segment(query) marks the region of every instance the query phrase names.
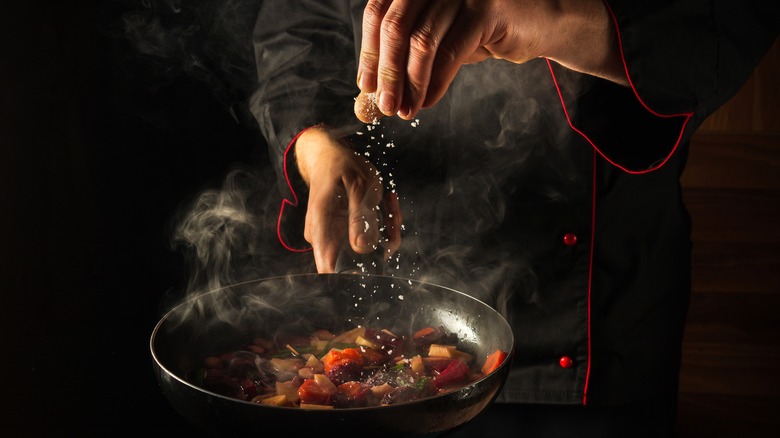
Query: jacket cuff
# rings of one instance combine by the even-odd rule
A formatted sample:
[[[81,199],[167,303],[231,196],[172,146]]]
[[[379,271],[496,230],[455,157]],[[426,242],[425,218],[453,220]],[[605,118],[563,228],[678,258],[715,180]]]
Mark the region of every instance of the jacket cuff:
[[[303,231],[305,223],[305,209],[298,208],[301,201],[305,201],[307,190],[306,186],[294,163],[294,147],[299,137],[311,127],[301,130],[290,142],[283,153],[283,171],[285,182],[289,191],[289,197],[284,197],[280,206],[277,222],[277,236],[280,243],[287,250],[293,252],[306,252],[312,249],[303,238]]]
[[[571,129],[581,136],[608,162],[628,173],[639,174],[657,170],[667,162],[683,140],[686,129],[694,112],[664,113],[652,109],[642,97],[633,82],[627,64],[617,20],[611,8],[607,6],[615,28],[624,70],[630,87],[624,87],[605,80],[593,79],[585,92],[579,90],[580,81],[572,77],[571,73],[563,67],[549,60],[547,62],[568,123]]]

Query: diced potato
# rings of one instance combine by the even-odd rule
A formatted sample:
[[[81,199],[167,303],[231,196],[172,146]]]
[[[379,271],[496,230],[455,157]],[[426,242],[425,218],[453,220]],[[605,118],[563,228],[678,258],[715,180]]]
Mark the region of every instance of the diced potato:
[[[270,361],[271,367],[277,372],[297,372],[301,364],[300,360],[295,360],[276,358],[271,358]]]
[[[371,387],[371,391],[373,395],[380,399],[385,395],[394,389],[390,384],[386,383],[381,385]]]
[[[270,397],[260,400],[260,404],[276,406],[285,406],[288,402],[287,396],[283,394]]]
[[[358,336],[355,341],[357,345],[373,349],[379,349],[381,348],[381,344],[377,343],[365,338],[362,336]]]
[[[293,381],[281,382],[276,381],[275,386],[276,392],[278,396],[285,396],[285,402],[288,401],[295,403],[299,400],[298,391],[299,385]]]
[[[428,354],[429,357],[440,357],[454,359],[459,359],[468,364],[473,358],[473,356],[467,353],[463,352],[459,350],[454,346],[448,346],[436,344],[431,344]]]
[[[305,366],[310,368],[314,370],[322,370],[324,369],[324,365],[322,363],[315,355],[311,355],[305,364]]]
[[[357,328],[344,332],[332,339],[333,342],[342,343],[355,343],[357,337],[361,337],[365,336],[366,331],[365,327],[357,327]]]
[[[318,385],[326,392],[330,392],[334,393],[337,392],[337,388],[333,382],[324,374],[314,374],[313,378]]]
[[[428,353],[428,357],[440,357],[453,358],[453,352],[457,348],[454,346],[448,346],[436,344],[431,344]]]
[[[306,409],[321,409],[325,410],[330,409],[334,409],[334,407],[329,405],[323,405],[311,404],[301,403],[299,408]]]
[[[313,369],[309,367],[304,367],[298,370],[298,376],[304,379],[308,379],[313,377],[314,373]]]
[[[398,336],[392,332],[387,329],[383,329],[380,331],[386,334],[395,339],[399,338],[399,336]]]
[[[423,374],[425,371],[425,366],[421,356],[420,355],[416,355],[411,359],[410,366],[413,372],[417,374]]]

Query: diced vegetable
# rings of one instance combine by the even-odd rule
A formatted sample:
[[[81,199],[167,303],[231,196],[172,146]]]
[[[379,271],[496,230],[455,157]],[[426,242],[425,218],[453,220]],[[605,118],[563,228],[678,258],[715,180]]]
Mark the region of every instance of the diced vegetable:
[[[298,389],[298,396],[301,402],[301,408],[305,404],[314,404],[321,405],[326,404],[335,391],[335,385],[333,390],[324,388],[313,378],[304,381],[302,385]]]
[[[289,401],[293,403],[298,402],[299,398],[298,393],[299,384],[297,384],[295,380],[291,380],[286,382],[276,382],[275,385],[276,395],[285,395],[285,401]]]
[[[297,374],[297,370],[301,367],[303,361],[296,359],[287,359],[273,358],[269,360],[271,368],[278,373],[293,373]]]
[[[359,346],[361,346],[373,349],[379,349],[381,348],[381,344],[377,343],[365,338],[362,336],[358,336],[355,341],[355,343]]]
[[[453,359],[446,358],[440,357],[424,357],[423,362],[427,368],[429,368],[434,371],[439,372],[443,371],[450,363]]]
[[[363,362],[363,358],[360,351],[354,348],[348,348],[341,350],[333,348],[322,359],[325,372],[330,379],[339,383],[358,379],[362,370]]]
[[[260,400],[259,402],[265,405],[280,406],[284,406],[288,404],[288,400],[286,395],[283,394],[269,397]]]
[[[380,349],[362,348],[360,351],[364,361],[364,365],[371,366],[376,366],[381,365],[388,361],[389,357],[385,351]]]
[[[311,355],[305,364],[305,366],[310,368],[314,370],[320,370],[320,371],[324,370],[324,366],[320,360],[315,356]]]
[[[376,386],[372,386],[370,390],[374,396],[381,399],[383,397],[388,393],[393,390],[393,386],[387,383],[384,383],[384,384]]]
[[[458,348],[459,340],[454,334],[447,333],[444,328],[427,327],[415,333],[414,337],[400,336],[385,329],[380,330],[360,327],[336,335],[323,329],[304,336],[294,333],[276,336],[273,343],[263,338],[257,338],[249,344],[238,343],[241,347],[233,351],[204,358],[202,367],[192,372],[188,378],[197,385],[224,395],[266,405],[315,409],[352,408],[402,403],[454,390],[495,370],[506,360],[506,353],[498,350],[489,355],[482,366],[475,364],[470,354]]]
[[[434,384],[437,388],[441,388],[461,382],[467,376],[469,369],[465,363],[459,360],[454,360],[450,362],[451,363],[434,378]]]
[[[315,374],[313,377],[314,380],[324,392],[333,393],[337,391],[337,387],[335,385],[326,375],[322,374]]]
[[[507,353],[501,350],[495,350],[494,352],[488,355],[484,364],[481,370],[484,375],[487,375],[495,371],[503,362],[507,358]]]
[[[439,336],[440,334],[439,330],[435,328],[431,327],[426,327],[414,333],[413,339],[418,340],[418,339],[434,337]]]
[[[443,357],[453,359],[458,359],[468,364],[473,358],[473,356],[469,354],[462,351],[458,350],[456,346],[447,345],[432,344],[429,348],[428,357]]]
[[[357,327],[357,328],[350,330],[339,335],[332,339],[332,343],[355,343],[357,337],[361,336],[365,336],[366,331],[366,327]]]
[[[424,374],[425,370],[425,366],[422,357],[419,355],[417,355],[412,358],[410,362],[410,366],[413,372],[419,375],[420,375]]]

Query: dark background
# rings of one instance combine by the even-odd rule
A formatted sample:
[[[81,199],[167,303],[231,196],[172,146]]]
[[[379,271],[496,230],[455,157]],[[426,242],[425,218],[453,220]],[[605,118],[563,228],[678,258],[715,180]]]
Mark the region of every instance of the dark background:
[[[268,163],[264,143],[245,105],[254,82],[250,39],[254,2],[216,1],[0,1],[0,225],[1,349],[2,407],[0,436],[65,436],[67,431],[83,436],[129,436],[161,429],[196,436],[166,402],[155,380],[148,343],[153,329],[166,307],[182,293],[186,277],[182,254],[170,246],[174,217],[203,190],[217,186],[236,162],[259,167]]]

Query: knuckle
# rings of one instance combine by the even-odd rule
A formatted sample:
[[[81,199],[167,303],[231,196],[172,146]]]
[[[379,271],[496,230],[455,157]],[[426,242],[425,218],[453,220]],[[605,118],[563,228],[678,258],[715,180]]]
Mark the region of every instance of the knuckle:
[[[438,55],[444,63],[448,64],[452,64],[456,62],[458,54],[456,49],[452,45],[442,44],[438,50]]]
[[[428,26],[422,26],[414,31],[410,36],[409,47],[411,54],[430,54],[435,52],[439,44],[438,40],[432,32],[431,28]]]
[[[395,39],[403,35],[405,28],[403,20],[401,16],[395,13],[388,13],[382,21],[381,28],[382,34],[391,39]]]
[[[382,14],[384,9],[384,2],[380,0],[369,0],[366,5],[364,11],[363,18],[364,16],[364,22],[366,25],[370,25],[381,19]]]
[[[386,81],[395,82],[399,82],[403,80],[405,75],[403,71],[396,67],[384,64],[379,67],[378,75]]]

